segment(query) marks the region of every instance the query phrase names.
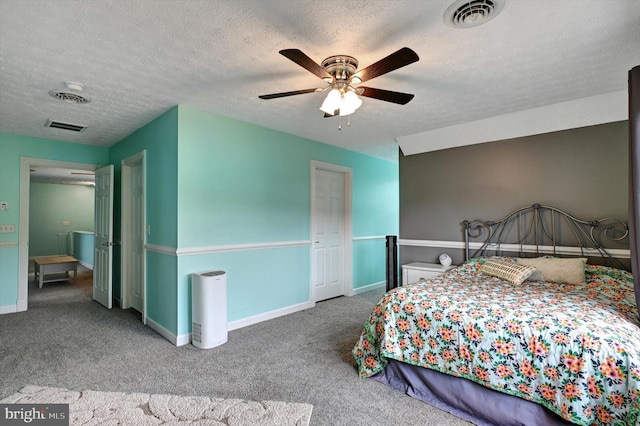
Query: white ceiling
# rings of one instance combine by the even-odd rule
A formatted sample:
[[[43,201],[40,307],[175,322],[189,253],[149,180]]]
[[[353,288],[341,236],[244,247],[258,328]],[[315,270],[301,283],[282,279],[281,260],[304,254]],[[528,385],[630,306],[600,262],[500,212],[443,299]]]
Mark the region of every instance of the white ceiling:
[[[510,113],[627,89],[627,70],[640,63],[640,0],[507,0],[502,13],[482,26],[457,30],[443,24],[443,13],[454,0],[358,0],[346,1],[276,0],[111,0],[89,1],[63,0],[0,0],[0,131],[64,141],[104,146],[112,145],[175,105],[183,105],[391,160],[397,159],[397,138]],[[281,49],[298,48],[319,63],[326,57],[338,54],[355,55],[362,68],[407,45],[418,53],[420,61],[367,82],[366,86],[415,94],[414,100],[403,106],[368,98],[352,117],[352,126],[337,130],[337,118],[325,119],[318,109],[325,94],[315,93],[262,101],[257,95],[325,86],[319,78],[277,53]],[[65,80],[82,83],[91,102],[80,106],[49,97],[49,90],[65,90]],[[89,126],[82,134],[43,127],[47,119]]]

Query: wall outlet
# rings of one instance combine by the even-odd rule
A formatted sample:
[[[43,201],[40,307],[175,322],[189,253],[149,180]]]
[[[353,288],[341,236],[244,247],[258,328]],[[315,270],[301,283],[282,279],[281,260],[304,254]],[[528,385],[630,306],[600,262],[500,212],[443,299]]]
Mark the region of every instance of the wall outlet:
[[[0,224],[0,233],[15,233],[15,225],[11,224]]]
[[[70,225],[70,221],[66,220],[63,220],[62,223],[63,226],[68,226]]]
[[[0,201],[0,211],[7,210],[8,210],[9,206],[8,201]]]

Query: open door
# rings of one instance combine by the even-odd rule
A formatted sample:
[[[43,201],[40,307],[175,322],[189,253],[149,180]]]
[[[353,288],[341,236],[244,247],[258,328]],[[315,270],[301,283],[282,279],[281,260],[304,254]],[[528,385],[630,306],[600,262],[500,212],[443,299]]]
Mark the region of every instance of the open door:
[[[93,299],[109,309],[112,309],[112,254],[114,242],[113,241],[113,191],[114,169],[114,165],[108,165],[95,171],[95,222],[93,288]]]

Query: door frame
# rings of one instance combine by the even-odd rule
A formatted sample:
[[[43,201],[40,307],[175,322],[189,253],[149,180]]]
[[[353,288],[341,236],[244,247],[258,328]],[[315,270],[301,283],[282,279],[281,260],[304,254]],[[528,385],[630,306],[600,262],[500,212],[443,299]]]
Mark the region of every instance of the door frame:
[[[146,149],[122,160],[121,165],[121,229],[120,233],[121,249],[121,273],[120,277],[121,289],[121,309],[127,309],[131,307],[130,296],[131,289],[128,283],[128,279],[131,269],[131,256],[128,255],[132,245],[131,220],[132,204],[131,179],[131,169],[136,166],[142,165],[142,196],[143,200],[142,213],[142,227],[145,231],[143,237],[143,254],[142,258],[143,290],[143,303],[142,322],[146,325],[147,315],[147,288],[146,265],[146,231],[147,227],[146,222]]]
[[[344,273],[342,278],[343,282],[342,295],[349,294],[353,286],[352,280],[353,275],[352,213],[352,200],[353,170],[349,167],[334,164],[315,160],[311,160],[310,199],[310,209],[311,231],[310,238],[312,246],[310,252],[311,261],[310,280],[310,299],[314,304],[316,297],[313,284],[313,278],[316,267],[316,263],[313,248],[313,244],[317,220],[315,212],[316,206],[315,198],[316,192],[316,172],[320,170],[344,174],[344,215],[343,220],[344,226],[343,245],[344,253],[341,260],[341,266]]]
[[[18,278],[18,285],[17,312],[26,311],[28,307],[29,261],[29,223],[30,189],[30,167],[51,167],[94,171],[100,167],[99,165],[86,163],[81,163],[66,161],[52,160],[30,157],[20,157],[20,198],[19,231]]]

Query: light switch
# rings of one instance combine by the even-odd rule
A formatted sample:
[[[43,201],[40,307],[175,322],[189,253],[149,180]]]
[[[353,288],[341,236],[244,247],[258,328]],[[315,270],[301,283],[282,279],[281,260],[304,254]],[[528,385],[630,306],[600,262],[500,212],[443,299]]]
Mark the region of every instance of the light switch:
[[[63,220],[62,223],[63,226],[68,226],[70,225],[70,221],[66,220]]]
[[[15,233],[15,225],[11,224],[0,224],[0,233]]]

